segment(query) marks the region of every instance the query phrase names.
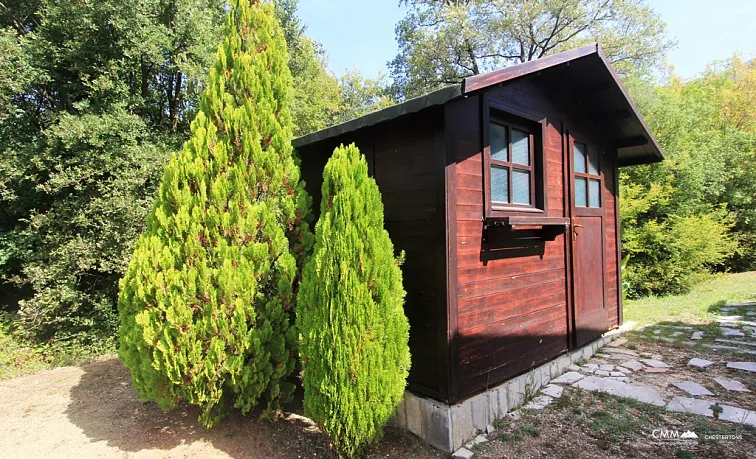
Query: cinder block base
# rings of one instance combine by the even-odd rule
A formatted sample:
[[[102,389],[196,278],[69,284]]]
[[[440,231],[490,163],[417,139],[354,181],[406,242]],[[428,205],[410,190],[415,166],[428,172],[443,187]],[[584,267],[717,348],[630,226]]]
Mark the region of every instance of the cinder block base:
[[[552,379],[566,372],[571,364],[591,358],[601,348],[618,336],[627,326],[609,332],[584,346],[544,364],[488,390],[452,406],[432,399],[418,396],[406,390],[403,403],[398,407],[398,413],[390,420],[390,425],[410,431],[431,445],[446,452],[455,451],[474,438],[477,434],[486,430],[486,426],[503,417],[507,413],[521,406]]]

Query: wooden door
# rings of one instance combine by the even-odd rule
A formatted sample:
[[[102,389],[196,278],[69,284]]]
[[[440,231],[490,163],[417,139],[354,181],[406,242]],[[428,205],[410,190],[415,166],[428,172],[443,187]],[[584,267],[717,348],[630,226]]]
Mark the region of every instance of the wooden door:
[[[571,186],[570,194],[571,236],[571,244],[573,308],[573,344],[580,346],[596,338],[608,329],[608,316],[606,306],[605,220],[603,196],[604,178],[601,167],[603,151],[599,143],[570,134],[568,143],[569,147],[570,177],[568,182]]]

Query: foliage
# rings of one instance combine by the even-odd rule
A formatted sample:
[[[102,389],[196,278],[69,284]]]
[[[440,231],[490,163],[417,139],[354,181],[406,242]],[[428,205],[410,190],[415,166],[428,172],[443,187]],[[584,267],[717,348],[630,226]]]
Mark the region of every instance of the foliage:
[[[623,251],[631,257],[625,274],[630,296],[686,292],[706,272],[728,268],[737,270],[752,269],[756,248],[753,236],[755,229],[756,195],[756,134],[752,113],[756,110],[755,83],[756,65],[744,63],[736,57],[725,63],[713,67],[702,77],[685,83],[672,75],[666,85],[657,86],[638,78],[628,79],[628,87],[668,157],[663,163],[631,168],[621,175],[621,207]]]
[[[196,116],[226,9],[222,0],[174,0],[162,2],[143,0],[102,0],[98,2],[9,0],[0,4],[0,308],[16,314],[24,337],[51,344],[72,342],[73,337],[95,348],[115,335],[118,281],[122,276],[155,196],[162,169],[188,135],[190,120]],[[291,106],[295,136],[328,126],[357,113],[347,103],[369,111],[384,88],[355,74],[353,85],[341,85],[339,78],[327,71],[324,49],[305,35],[305,29],[296,16],[297,0],[278,0],[274,5],[292,56],[289,62],[295,85]]]
[[[46,369],[67,365],[74,365],[89,361],[97,356],[114,351],[114,339],[107,339],[94,344],[83,342],[76,337],[68,341],[41,344],[30,341],[18,330],[17,323],[11,315],[0,312],[0,380],[9,379],[22,376]]]
[[[403,0],[399,2],[409,8],[409,14],[395,27],[400,54],[389,64],[398,95],[409,98],[448,84],[460,82],[463,78],[514,63],[524,62],[586,44],[599,42],[618,70],[625,73],[648,70],[660,61],[674,43],[666,38],[666,26],[642,0],[462,0],[448,1],[426,0]]]
[[[321,215],[316,226],[316,239],[314,253],[306,262],[298,298],[297,325],[301,335],[300,349],[303,371],[305,413],[319,424],[330,437],[339,452],[349,456],[359,455],[365,446],[380,437],[383,427],[392,415],[402,398],[410,363],[408,343],[409,325],[403,310],[404,292],[399,261],[394,258],[394,249],[383,223],[383,208],[380,193],[374,179],[368,177],[367,163],[354,145],[336,149],[326,166],[323,175]]]
[[[117,283],[125,269],[136,238],[142,231],[162,170],[171,151],[176,148],[187,125],[185,118],[195,113],[199,95],[195,89],[202,84],[223,11],[223,1],[187,0],[154,3],[142,0],[83,2],[57,0],[48,2],[18,1],[0,14],[2,32],[0,66],[0,260],[0,291],[3,309],[18,313],[23,336],[54,345],[74,342],[97,349],[115,337]]]
[[[119,355],[132,373],[134,385],[144,398],[154,399],[166,410],[182,399],[203,408],[200,421],[208,427],[218,421],[230,401],[245,414],[265,396],[268,410],[275,410],[292,392],[284,380],[294,370],[294,333],[290,326],[298,265],[311,239],[306,220],[309,202],[292,155],[290,104],[291,78],[283,32],[274,18],[272,4],[235,0],[230,9],[215,64],[211,69],[199,112],[191,127],[192,135],[179,154],[172,157],[164,173],[158,196],[147,222],[147,231],[138,241],[126,275],[121,282],[119,305],[121,319]]]

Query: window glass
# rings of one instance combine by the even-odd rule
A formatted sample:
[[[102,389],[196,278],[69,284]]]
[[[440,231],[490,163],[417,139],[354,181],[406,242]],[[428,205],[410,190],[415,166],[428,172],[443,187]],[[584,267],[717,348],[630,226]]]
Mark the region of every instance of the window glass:
[[[530,164],[530,134],[516,129],[511,129],[512,141],[512,163],[529,166]]]
[[[580,173],[586,173],[586,145],[582,143],[574,142],[574,166],[575,172]]]
[[[508,143],[506,127],[502,125],[494,123],[490,123],[490,136],[491,158],[495,160],[504,161],[508,161]]]
[[[496,165],[491,165],[491,197],[492,201],[496,202],[509,203],[509,169],[510,168]]]
[[[528,171],[513,169],[513,181],[512,185],[513,199],[513,203],[531,205],[531,191],[530,187],[531,183],[530,178],[530,172]]]
[[[582,177],[575,177],[575,205],[578,207],[587,207],[587,198],[586,194],[587,190],[587,180]]]
[[[590,207],[596,208],[601,207],[601,203],[600,184],[600,180],[591,179],[589,182],[590,189],[589,192],[590,201],[589,203]]]
[[[589,173],[593,175],[600,175],[599,170],[599,149],[592,146],[588,146],[589,164]]]

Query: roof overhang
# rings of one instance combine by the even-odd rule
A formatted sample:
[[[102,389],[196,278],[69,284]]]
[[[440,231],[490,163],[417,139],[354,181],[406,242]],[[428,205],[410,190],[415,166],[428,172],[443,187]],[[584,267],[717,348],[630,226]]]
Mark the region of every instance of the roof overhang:
[[[609,144],[617,148],[619,166],[626,166],[658,162],[664,159],[662,150],[599,44],[594,44],[467,78],[463,82],[462,94],[468,94],[523,77],[531,78],[537,84],[563,96],[570,102],[578,103],[589,118],[593,121]]]
[[[596,44],[575,49],[494,71],[466,78],[461,85],[453,85],[404,102],[322,130],[294,139],[293,146],[297,148],[427,109],[493,86],[505,84],[509,81],[526,77],[552,94],[570,102],[577,103],[598,128],[608,144],[617,148],[619,166],[625,166],[658,162],[664,159],[662,150],[600,46]]]

